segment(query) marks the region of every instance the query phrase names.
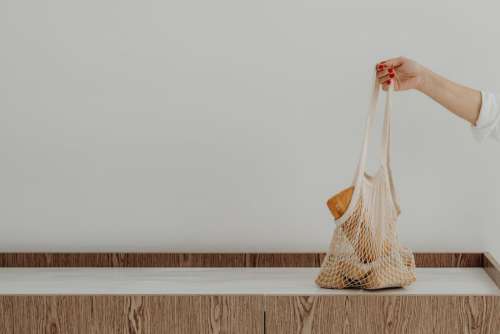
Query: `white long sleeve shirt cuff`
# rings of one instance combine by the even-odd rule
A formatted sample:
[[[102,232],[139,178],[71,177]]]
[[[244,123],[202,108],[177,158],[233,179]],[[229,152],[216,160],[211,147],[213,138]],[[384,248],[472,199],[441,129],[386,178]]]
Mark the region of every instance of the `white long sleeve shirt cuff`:
[[[495,95],[487,92],[481,91],[482,101],[481,107],[478,119],[475,126],[472,126],[472,130],[473,134],[477,140],[481,142],[487,137],[494,138],[500,141],[500,112]]]

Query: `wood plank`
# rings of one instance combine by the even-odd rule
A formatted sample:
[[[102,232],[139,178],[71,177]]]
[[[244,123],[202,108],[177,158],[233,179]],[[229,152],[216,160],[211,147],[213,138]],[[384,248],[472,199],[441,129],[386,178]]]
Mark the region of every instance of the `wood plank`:
[[[14,311],[13,302],[13,298],[6,298],[3,300],[1,300],[0,305],[0,333],[10,334],[14,334],[14,330],[13,315]]]
[[[490,253],[485,253],[484,256],[483,261],[483,265],[485,270],[490,277],[495,283],[500,290],[500,265],[493,257]]]
[[[415,253],[415,261],[417,267],[483,267],[483,253],[432,253]]]
[[[139,295],[132,295],[126,298],[125,305],[125,311],[127,319],[127,323],[128,333],[132,334],[136,334],[145,333],[150,327],[147,325],[150,324],[150,314],[147,309],[145,304],[146,302],[146,297]]]
[[[162,296],[148,296],[143,298],[144,307],[143,318],[144,327],[143,331],[138,331],[137,334],[141,333],[177,333],[176,328],[176,313],[178,309],[176,306],[177,300],[177,296],[172,296],[164,299]]]
[[[310,253],[0,253],[0,267],[319,267],[326,253]],[[417,267],[481,267],[483,257],[482,253],[415,253]]]
[[[126,319],[123,309],[124,297],[102,296],[95,297],[91,296],[0,296],[0,304],[10,306],[14,315],[13,320],[13,333],[49,333],[53,334],[62,333],[74,334],[85,333],[114,333],[118,334],[128,333]],[[0,315],[3,321],[4,315]]]
[[[119,265],[114,265],[117,267],[245,267],[245,254],[241,253],[127,253],[120,255],[121,261]]]
[[[257,299],[255,296],[203,296],[201,299],[201,312],[202,331],[199,333],[210,334],[237,333],[240,334],[264,334],[264,297],[260,295]]]
[[[122,296],[98,296],[80,295],[78,296],[0,296],[0,333],[27,333],[76,334],[83,333],[100,334],[105,333],[156,334],[160,333],[179,334],[205,333],[210,334],[228,333],[247,334],[260,334],[264,332],[263,296],[142,296],[138,295]]]
[[[98,329],[106,329],[105,323],[101,323],[99,327],[95,325],[93,319],[95,316],[95,312],[99,312],[99,308],[94,308],[95,302],[92,296],[66,296],[62,297],[58,296],[54,296],[50,299],[54,300],[57,305],[57,310],[59,322],[59,333],[77,334],[78,333],[96,333]],[[113,312],[113,310],[108,310],[108,312]]]
[[[246,259],[245,263],[245,267],[319,267],[324,256],[324,253],[248,253],[244,255]]]
[[[141,314],[142,319],[134,322],[143,323],[142,331],[134,331],[130,329],[129,333],[161,333],[184,334],[198,333],[217,334],[228,333],[247,334],[259,334],[264,332],[263,326],[264,322],[263,296],[142,296],[143,310]]]
[[[189,296],[185,297],[175,297],[175,328],[174,332],[177,334],[183,334],[198,333],[202,330],[201,325],[201,318],[200,311],[201,301],[201,297],[197,296]]]
[[[337,296],[333,297],[325,296],[312,297],[308,296],[266,296],[265,300],[266,316],[266,333],[270,334],[279,333],[316,334],[343,333],[350,334],[407,333],[411,334],[444,333],[489,333],[493,334],[500,333],[500,298],[496,296],[377,296]]]
[[[0,253],[0,267],[245,267],[246,258],[246,254],[240,253]]]
[[[2,304],[4,299],[4,298],[11,299],[9,303],[12,308],[14,333],[44,333],[51,327],[46,325],[45,319],[46,311],[46,298],[38,296],[27,296],[23,297],[2,297]]]
[[[91,311],[90,333],[115,333],[117,334],[128,333],[128,319],[127,315],[124,311],[126,307],[128,297],[124,296],[92,296],[91,301],[92,308]],[[72,307],[78,307],[78,300],[76,300],[76,304],[73,304]],[[66,310],[60,309],[59,312],[66,312]]]

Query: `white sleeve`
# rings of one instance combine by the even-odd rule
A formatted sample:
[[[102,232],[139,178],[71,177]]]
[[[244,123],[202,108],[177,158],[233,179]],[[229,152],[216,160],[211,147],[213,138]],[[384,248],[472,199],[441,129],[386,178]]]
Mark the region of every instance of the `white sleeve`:
[[[475,137],[479,141],[481,141],[488,137],[493,138],[500,140],[500,113],[496,98],[494,94],[482,91],[481,90],[482,102],[480,112],[475,126],[472,126],[472,131]]]

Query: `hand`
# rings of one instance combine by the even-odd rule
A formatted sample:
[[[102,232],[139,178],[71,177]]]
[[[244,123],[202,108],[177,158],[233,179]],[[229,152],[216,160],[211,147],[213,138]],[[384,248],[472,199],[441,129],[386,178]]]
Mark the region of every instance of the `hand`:
[[[399,91],[401,90],[418,89],[422,86],[425,68],[416,62],[410,59],[402,57],[398,57],[380,62],[376,65],[377,75],[377,80],[382,86],[384,90],[387,90],[390,84],[394,81],[394,90]]]

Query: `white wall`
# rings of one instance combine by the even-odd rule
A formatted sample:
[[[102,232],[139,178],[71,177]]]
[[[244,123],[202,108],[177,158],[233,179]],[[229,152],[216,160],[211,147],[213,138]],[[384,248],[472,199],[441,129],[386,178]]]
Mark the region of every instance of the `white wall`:
[[[406,55],[455,80],[477,88],[500,91],[499,2],[437,1],[250,1],[217,0],[213,1],[34,1],[5,0],[0,3],[0,251],[84,251],[127,250],[186,251],[325,251],[334,227],[324,200],[350,183],[361,143],[373,64],[384,57]],[[493,242],[500,236],[500,143],[476,144],[466,124],[415,91],[395,95],[393,167],[403,210],[399,225],[402,242],[419,251],[495,251],[500,258],[500,247]]]

